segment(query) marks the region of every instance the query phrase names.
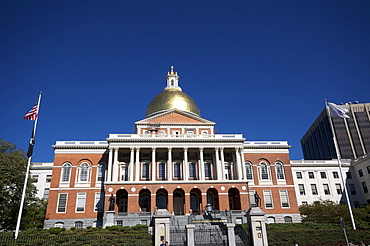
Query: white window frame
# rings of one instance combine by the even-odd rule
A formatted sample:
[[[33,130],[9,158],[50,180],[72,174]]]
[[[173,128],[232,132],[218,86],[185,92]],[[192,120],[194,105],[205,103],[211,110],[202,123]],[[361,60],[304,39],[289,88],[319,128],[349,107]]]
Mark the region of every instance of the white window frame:
[[[102,162],[98,164],[97,171],[97,176],[96,181],[100,183],[105,181],[106,168],[106,164],[103,162]],[[100,178],[101,180],[98,179]]]
[[[266,161],[261,161],[259,164],[259,179],[262,181],[271,181],[270,168]],[[267,178],[263,178],[265,174],[266,176],[267,174]],[[265,171],[263,170],[265,167]]]
[[[298,184],[299,195],[306,195],[304,184]]]
[[[86,200],[86,193],[77,193],[76,198],[76,205],[75,212],[78,213],[83,213],[85,212]],[[83,210],[78,210],[82,208],[83,208]]]
[[[77,228],[83,228],[84,223],[82,222],[84,221],[78,221],[74,222],[74,227]]]
[[[284,209],[290,208],[290,205],[288,191],[286,190],[281,190],[279,191],[280,195],[281,207]],[[284,204],[287,204],[287,206],[284,206]]]
[[[66,184],[70,182],[70,180],[72,169],[72,164],[68,162],[67,162],[63,164],[61,170],[61,174],[60,183],[64,183]],[[66,174],[66,173],[68,169],[68,174]]]
[[[101,194],[102,193],[98,192],[96,194],[95,192],[94,212],[103,212],[104,206],[104,201],[101,201]],[[98,206],[99,201],[100,203]],[[104,197],[103,198],[104,200]]]
[[[83,162],[78,168],[78,176],[77,174],[78,181],[76,182],[83,183],[89,183],[90,181],[90,167],[89,163],[85,162]],[[82,177],[85,178],[86,176],[86,180],[82,179]],[[85,173],[86,170],[86,175]]]
[[[280,179],[280,181],[284,180],[285,182],[285,176],[284,167],[282,162],[279,161],[275,163],[276,177],[279,182]]]
[[[245,165],[246,175],[246,180],[253,180],[253,172],[252,163],[248,161],[246,161],[244,165]]]
[[[181,161],[174,161],[173,164],[173,177],[177,179],[181,179],[182,178],[181,175],[182,177],[181,172],[182,174],[181,169]],[[176,175],[176,172],[178,172],[178,175]]]
[[[141,179],[149,179],[150,177],[150,162],[146,161],[145,161],[141,163]]]
[[[271,190],[263,190],[264,202],[265,208],[268,209],[273,209],[274,207],[272,194]],[[271,208],[270,206],[268,207],[266,206],[267,204],[271,204]],[[272,203],[268,203],[269,200]]]
[[[57,206],[56,211],[56,213],[66,213],[67,209],[68,199],[68,193],[59,193],[58,198]],[[66,201],[65,202],[63,207],[61,203],[61,198],[62,194],[64,196],[65,194],[65,198],[62,198]],[[61,208],[65,211],[59,211],[60,209]]]

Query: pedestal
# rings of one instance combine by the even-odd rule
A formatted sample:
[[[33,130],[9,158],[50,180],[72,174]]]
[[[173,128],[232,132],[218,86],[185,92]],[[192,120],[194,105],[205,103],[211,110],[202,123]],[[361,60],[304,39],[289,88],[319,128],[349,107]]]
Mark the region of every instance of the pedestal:
[[[160,245],[162,240],[168,241],[170,245],[170,220],[171,214],[165,209],[158,209],[153,217],[154,217],[154,245]]]
[[[264,218],[265,212],[259,207],[253,207],[248,211],[247,215],[249,226],[251,229],[251,238],[254,246],[268,246],[267,234],[266,229],[266,223],[265,216]]]
[[[114,220],[115,211],[106,211],[106,221],[103,227],[111,226],[115,225]]]

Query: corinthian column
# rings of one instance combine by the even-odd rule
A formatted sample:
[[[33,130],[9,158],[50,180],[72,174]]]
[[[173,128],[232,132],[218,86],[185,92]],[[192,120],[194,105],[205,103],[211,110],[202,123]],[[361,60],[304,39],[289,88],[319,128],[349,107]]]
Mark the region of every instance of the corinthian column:
[[[109,152],[108,167],[108,172],[107,179],[105,179],[109,182],[112,181],[112,177],[113,161],[112,163],[113,157],[113,148],[111,147],[109,147]]]
[[[183,164],[184,176],[183,176],[186,181],[189,179],[189,173],[188,158],[188,148],[186,147],[183,148],[184,152],[184,157]]]
[[[224,153],[224,149],[222,148],[220,148],[221,162],[221,166],[220,164],[222,171],[221,169],[222,178],[220,179],[225,180],[225,168]]]
[[[129,173],[129,180],[132,182],[134,179],[134,149],[132,146],[130,149],[130,158]]]
[[[136,149],[135,167],[135,181],[139,181],[140,179],[140,149],[138,146]]]
[[[222,180],[222,169],[220,164],[219,155],[219,149],[217,146],[215,149],[215,162],[217,173],[217,180]]]
[[[152,168],[152,181],[155,181],[156,179],[156,148],[154,147],[152,147],[152,166],[151,164]]]
[[[204,180],[204,162],[203,151],[203,147],[200,147],[199,150],[200,159],[199,168],[199,178],[200,180]]]
[[[172,148],[170,147],[168,147],[168,166],[167,179],[168,181],[172,181]]]
[[[113,177],[113,181],[118,181],[119,170],[118,163],[118,154],[119,148],[114,148],[114,155],[113,166],[114,166],[112,170]]]

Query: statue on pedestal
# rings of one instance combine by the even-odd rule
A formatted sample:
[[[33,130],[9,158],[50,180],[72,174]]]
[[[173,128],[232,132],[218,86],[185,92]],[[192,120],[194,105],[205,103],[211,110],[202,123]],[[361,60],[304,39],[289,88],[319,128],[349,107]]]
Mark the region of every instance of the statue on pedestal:
[[[114,207],[115,199],[113,195],[113,193],[109,199],[109,211],[114,211]]]

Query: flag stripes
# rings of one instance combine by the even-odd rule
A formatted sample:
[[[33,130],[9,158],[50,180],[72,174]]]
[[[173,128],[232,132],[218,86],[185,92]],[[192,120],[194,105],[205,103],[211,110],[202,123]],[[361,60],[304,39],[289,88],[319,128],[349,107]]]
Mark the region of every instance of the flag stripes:
[[[36,120],[38,118],[38,114],[39,108],[38,101],[33,107],[23,118],[23,119],[30,120]]]

